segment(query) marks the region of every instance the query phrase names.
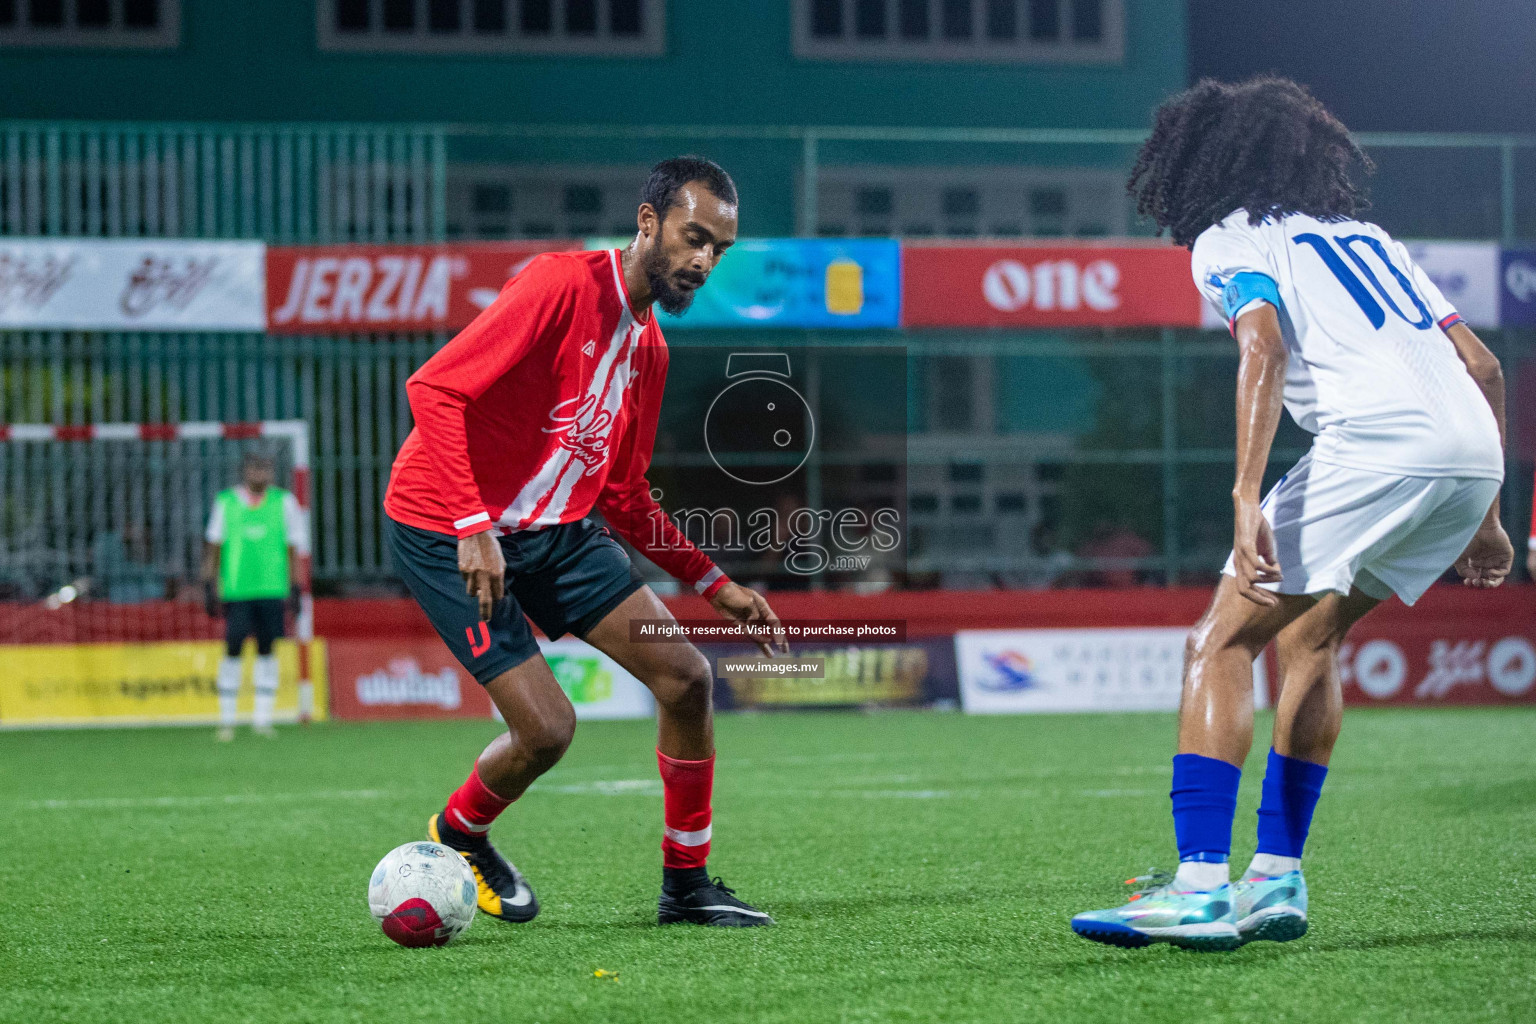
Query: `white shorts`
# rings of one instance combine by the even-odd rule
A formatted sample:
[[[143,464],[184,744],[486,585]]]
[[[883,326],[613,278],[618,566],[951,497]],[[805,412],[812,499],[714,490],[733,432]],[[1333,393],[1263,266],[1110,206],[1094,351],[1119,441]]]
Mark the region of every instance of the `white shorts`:
[[[1395,594],[1410,606],[1461,556],[1499,491],[1499,480],[1470,477],[1411,477],[1377,473],[1314,461],[1310,453],[1280,479],[1261,505],[1274,533],[1282,582],[1260,586],[1284,594],[1350,593],[1352,586],[1379,600]],[[1233,558],[1229,557],[1224,574],[1235,575]]]

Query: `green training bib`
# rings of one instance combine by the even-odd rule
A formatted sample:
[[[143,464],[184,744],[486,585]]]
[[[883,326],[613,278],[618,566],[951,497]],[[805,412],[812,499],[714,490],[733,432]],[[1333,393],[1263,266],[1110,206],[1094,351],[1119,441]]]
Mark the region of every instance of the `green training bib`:
[[[261,502],[253,508],[243,501],[237,489],[222,490],[215,500],[222,506],[226,536],[221,547],[219,582],[220,598],[225,601],[241,601],[287,597],[290,589],[289,553],[283,505],[288,492],[276,487],[267,487]]]

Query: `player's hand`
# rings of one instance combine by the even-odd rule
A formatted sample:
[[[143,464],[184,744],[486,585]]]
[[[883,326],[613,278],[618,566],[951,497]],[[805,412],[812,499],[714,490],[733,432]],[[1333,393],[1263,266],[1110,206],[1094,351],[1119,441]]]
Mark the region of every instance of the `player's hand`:
[[[505,560],[493,529],[459,539],[458,547],[459,570],[466,583],[466,593],[477,597],[480,619],[485,622],[491,618],[495,604],[504,596],[505,574]]]
[[[731,620],[751,624],[760,624],[762,628],[751,630],[754,641],[766,656],[773,657],[776,653],[786,655],[790,653],[788,641],[779,620],[763,597],[754,591],[733,582],[726,582],[709,601],[721,617]]]
[[[1282,578],[1276,555],[1276,546],[1271,526],[1264,516],[1258,502],[1240,501],[1235,506],[1234,565],[1237,588],[1241,595],[1254,603],[1267,607],[1277,606],[1279,601],[1275,594],[1259,587],[1260,583],[1279,583]]]
[[[1467,548],[1454,564],[1455,570],[1461,577],[1466,586],[1479,589],[1491,589],[1501,584],[1511,571],[1514,555],[1513,546],[1501,524],[1495,522],[1483,524],[1475,535]]]

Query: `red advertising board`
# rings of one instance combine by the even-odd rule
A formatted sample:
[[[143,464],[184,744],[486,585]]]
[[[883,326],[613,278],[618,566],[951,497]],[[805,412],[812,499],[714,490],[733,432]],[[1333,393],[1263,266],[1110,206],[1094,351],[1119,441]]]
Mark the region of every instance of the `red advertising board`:
[[[459,666],[444,644],[434,636],[420,637],[328,640],[331,716],[347,719],[491,718],[492,708],[488,693]]]
[[[456,330],[466,325],[493,300],[503,284],[534,256],[542,252],[580,249],[576,239],[440,245],[271,246],[266,253],[267,322],[269,333],[303,334],[336,332]]]
[[[1395,601],[1386,602],[1353,629],[1339,652],[1340,669],[1346,703],[1411,705],[1536,703],[1536,590],[1528,586],[1508,585],[1488,593],[1447,586],[1432,588],[1412,610]]]
[[[1188,251],[1166,244],[972,245],[907,243],[902,254],[902,323],[911,327],[993,327],[1200,326],[1201,302],[1190,275]]]

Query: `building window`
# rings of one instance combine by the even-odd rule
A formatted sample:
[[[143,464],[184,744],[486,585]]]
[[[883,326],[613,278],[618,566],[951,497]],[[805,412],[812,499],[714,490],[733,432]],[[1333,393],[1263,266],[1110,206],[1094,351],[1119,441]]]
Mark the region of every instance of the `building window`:
[[[1042,63],[1119,63],[1124,54],[1124,0],[793,0],[792,11],[795,55],[809,59],[854,60],[980,61]]]
[[[819,233],[825,236],[1084,237],[1124,234],[1129,226],[1128,208],[1118,171],[1105,168],[953,167],[823,166],[818,179]]]
[[[0,0],[0,47],[141,48],[174,48],[179,44],[180,0]]]
[[[435,53],[462,52],[509,52],[635,56],[660,55],[664,52],[665,0],[318,0],[318,39],[322,49]]]
[[[448,229],[451,237],[467,239],[527,238],[534,239],[608,237],[629,239],[635,232],[640,190],[649,172],[646,166],[595,166],[450,164],[447,198]]]

